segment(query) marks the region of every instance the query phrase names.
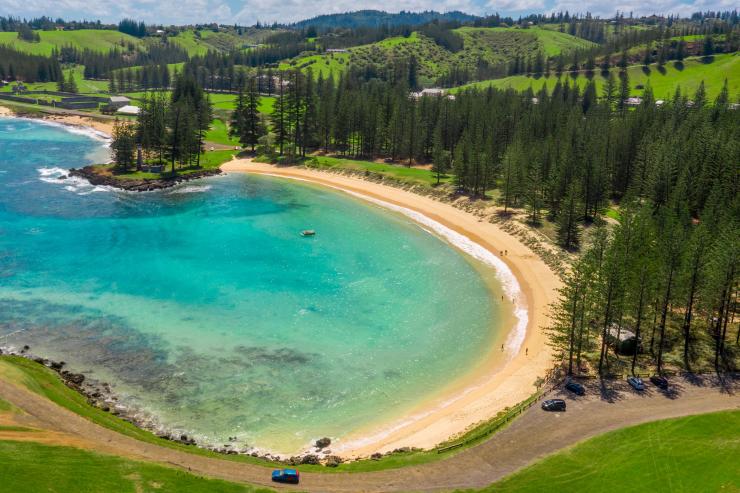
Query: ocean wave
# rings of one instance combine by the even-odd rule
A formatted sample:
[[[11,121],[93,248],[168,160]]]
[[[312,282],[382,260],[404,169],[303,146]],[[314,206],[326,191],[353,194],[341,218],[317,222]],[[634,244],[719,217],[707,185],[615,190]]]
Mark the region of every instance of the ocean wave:
[[[110,145],[112,138],[106,133],[93,128],[86,126],[72,125],[59,122],[42,119],[35,119],[25,118],[44,125],[57,127],[65,130],[70,133],[86,136],[105,143],[106,145]]]
[[[90,182],[83,178],[75,176],[70,176],[69,170],[57,167],[50,167],[48,168],[38,168],[39,178],[42,182],[58,185],[63,185],[64,189],[78,195],[88,195],[94,193],[114,191],[113,187],[92,185]]]
[[[196,193],[208,191],[212,188],[210,185],[191,185],[178,188],[174,189],[173,191],[169,192],[169,195],[178,194]]]

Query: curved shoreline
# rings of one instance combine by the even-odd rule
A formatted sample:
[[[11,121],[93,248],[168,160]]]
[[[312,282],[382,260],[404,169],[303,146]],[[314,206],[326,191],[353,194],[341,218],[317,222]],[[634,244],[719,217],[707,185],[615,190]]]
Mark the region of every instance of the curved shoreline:
[[[525,322],[515,330],[509,331],[506,344],[509,348],[507,361],[492,357],[494,346],[489,347],[484,358],[469,374],[442,387],[434,395],[394,421],[386,422],[384,427],[371,426],[360,429],[349,436],[332,444],[333,452],[348,460],[408,447],[430,448],[464,432],[475,424],[493,417],[500,411],[529,397],[535,390],[534,382],[553,366],[550,353],[540,328],[544,326],[549,305],[555,300],[559,279],[541,259],[517,239],[498,226],[448,204],[410,192],[353,177],[302,168],[282,168],[245,159],[236,159],[221,166],[222,171],[253,173],[305,181],[332,188],[404,214],[422,227],[433,229],[436,234],[478,261],[492,266],[503,287],[508,283],[500,277],[502,268],[513,276],[514,286],[518,285],[520,290],[510,288],[506,295],[514,298],[519,311],[517,319]],[[47,122],[74,131],[70,126],[85,127],[100,136],[101,131],[77,122]],[[504,259],[492,252],[509,250]]]
[[[359,430],[341,441],[332,444],[332,450],[345,458],[359,458],[404,447],[430,448],[464,432],[475,424],[493,417],[500,411],[529,397],[536,389],[534,383],[552,367],[551,353],[541,329],[546,323],[550,304],[555,301],[560,280],[539,257],[517,239],[497,226],[451,205],[410,192],[352,177],[302,168],[285,168],[244,159],[236,159],[220,166],[224,172],[252,173],[305,181],[336,189],[381,206],[395,208],[420,224],[429,227],[420,218],[425,217],[441,225],[453,234],[462,236],[471,245],[481,247],[486,253],[485,260],[467,251],[469,255],[494,267],[505,266],[518,282],[523,300],[527,307],[526,331],[520,341],[507,343],[514,351],[503,365],[489,358],[469,375],[444,387],[432,400],[419,405],[400,419],[381,428]],[[508,251],[508,255],[499,256],[492,253]]]

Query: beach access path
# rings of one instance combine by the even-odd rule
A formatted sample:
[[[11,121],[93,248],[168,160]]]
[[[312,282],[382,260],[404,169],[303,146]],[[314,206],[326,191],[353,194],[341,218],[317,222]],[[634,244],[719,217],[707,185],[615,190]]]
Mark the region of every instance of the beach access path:
[[[737,380],[720,383],[716,377],[671,378],[671,392],[663,392],[651,387],[641,393],[634,391],[623,381],[608,381],[603,384],[596,380],[587,385],[587,395],[580,398],[558,388],[546,396],[567,399],[567,411],[560,413],[545,412],[537,405],[531,407],[509,425],[484,442],[441,460],[415,466],[365,473],[302,473],[300,490],[311,492],[354,492],[443,491],[464,488],[482,488],[547,455],[591,437],[627,426],[656,420],[730,409],[740,409]],[[20,386],[0,379],[0,397],[25,412],[16,418],[19,424],[44,430],[25,434],[0,433],[0,439],[38,440],[51,445],[67,445],[175,466],[193,473],[232,481],[276,487],[270,480],[270,469],[257,465],[201,456],[139,441],[98,425]]]

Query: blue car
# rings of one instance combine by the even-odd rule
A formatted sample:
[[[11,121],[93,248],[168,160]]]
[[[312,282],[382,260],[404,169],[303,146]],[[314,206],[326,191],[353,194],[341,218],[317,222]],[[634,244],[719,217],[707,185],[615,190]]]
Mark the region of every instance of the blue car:
[[[636,391],[640,391],[640,392],[645,390],[645,386],[641,378],[632,376],[627,379],[627,381]]]
[[[274,482],[295,484],[299,483],[300,476],[298,471],[294,469],[280,469],[272,471],[272,481]]]
[[[576,394],[577,395],[581,396],[585,395],[585,388],[580,384],[575,382],[569,381],[565,386],[566,389]]]

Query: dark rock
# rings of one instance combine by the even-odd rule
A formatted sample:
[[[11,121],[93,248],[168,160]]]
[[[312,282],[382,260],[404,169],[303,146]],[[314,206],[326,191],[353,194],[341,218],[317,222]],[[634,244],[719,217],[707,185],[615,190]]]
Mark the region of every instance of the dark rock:
[[[23,351],[28,351],[30,348],[30,346],[26,345],[23,346]]]
[[[50,361],[49,366],[51,369],[59,371],[63,367],[63,363],[61,362]]]
[[[411,448],[409,447],[402,447],[393,450],[393,453],[407,453],[411,452]]]
[[[384,456],[380,453],[375,453],[370,456],[370,458],[373,460],[379,460]]]
[[[301,460],[301,464],[307,464],[316,465],[320,463],[319,461],[319,457],[317,455],[313,454],[308,454],[304,456],[303,456]]]
[[[326,460],[325,465],[328,467],[338,467],[343,461],[341,457],[333,455],[326,457]]]
[[[81,374],[72,373],[68,372],[65,372],[64,376],[67,381],[73,384],[78,385],[82,384],[85,380],[85,376]]]
[[[156,179],[119,179],[112,175],[105,175],[98,172],[94,166],[89,166],[79,169],[71,169],[68,176],[75,176],[84,178],[92,184],[97,186],[101,185],[129,191],[151,191],[169,188],[183,182],[220,174],[221,170],[219,168],[213,169],[206,169],[186,174]]]
[[[315,444],[316,448],[321,449],[328,447],[331,443],[331,439],[327,437],[325,437],[316,441]]]

